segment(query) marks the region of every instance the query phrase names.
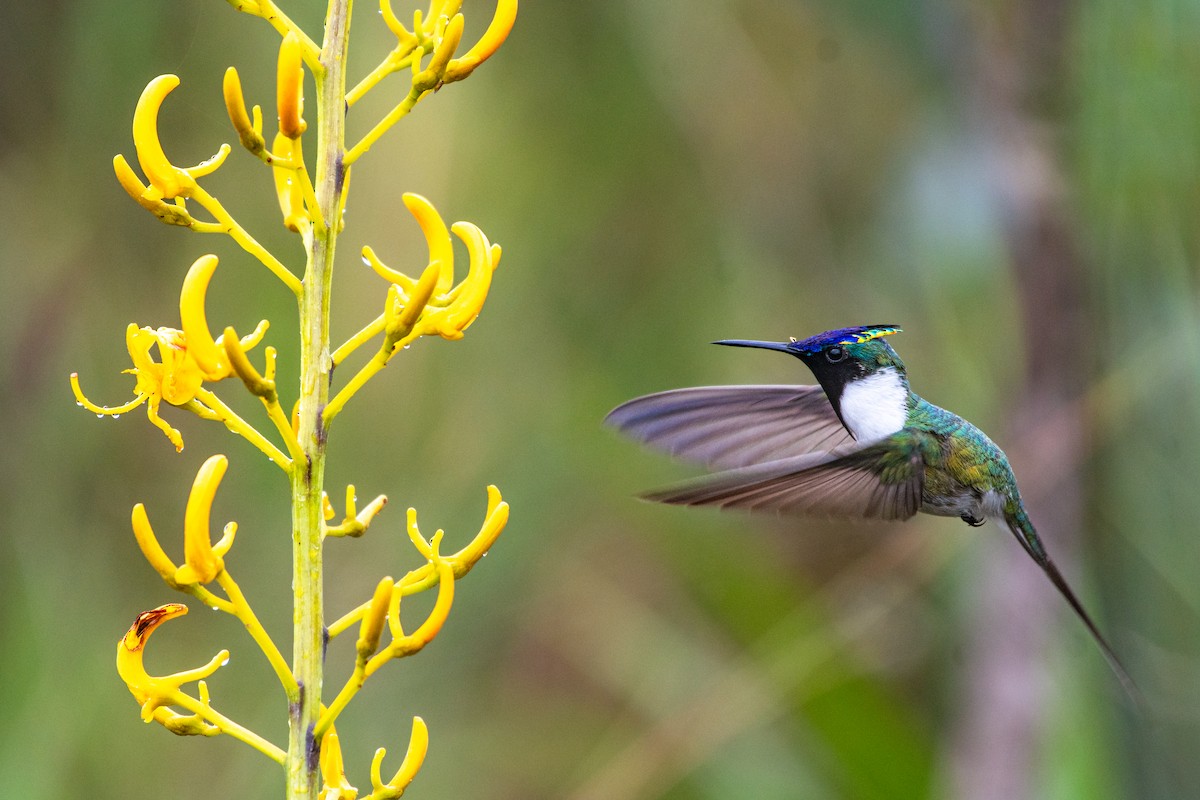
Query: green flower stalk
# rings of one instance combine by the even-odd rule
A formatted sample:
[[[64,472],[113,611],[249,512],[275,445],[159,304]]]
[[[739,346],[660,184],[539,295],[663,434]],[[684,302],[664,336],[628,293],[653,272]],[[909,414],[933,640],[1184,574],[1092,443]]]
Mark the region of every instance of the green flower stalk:
[[[177,167],[167,156],[158,133],[159,109],[181,80],[163,74],[146,85],[133,116],[133,138],[142,178],[121,154],[113,158],[116,177],[130,197],[164,223],[202,233],[228,236],[294,295],[300,311],[298,399],[291,415],[282,407],[274,346],[263,347],[260,369],[250,352],[268,335],[266,319],[244,338],[227,325],[213,337],[205,307],[207,288],[217,277],[218,259],[209,253],[196,259],[182,280],[179,328],[127,326],[126,341],[136,382],[133,400],[116,407],[96,405],[85,396],[74,373],[70,382],[78,404],[98,414],[115,416],[146,404],[148,417],[180,451],[184,438],[160,414],[171,406],[220,423],[263,453],[285,474],[292,499],[293,650],[290,664],[256,616],[232,574],[229,561],[238,525],[230,521],[215,544],[210,533],[210,506],[230,463],[224,454],[209,457],[196,476],[183,517],[183,564],[176,564],[159,542],[143,504],[133,507],[132,525],[137,545],[168,587],[238,619],[270,664],[283,690],[291,731],[285,747],[272,743],[213,708],[207,682],[229,657],[224,649],[206,665],[167,676],[150,676],[143,666],[143,651],[154,628],[187,613],[187,606],[173,602],[142,613],[117,644],[117,670],[140,705],[142,716],[179,735],[228,735],[243,741],[283,767],[288,799],[356,799],[334,725],[361,688],[385,663],[418,653],[438,635],[450,612],[456,584],[493,545],[508,520],[508,507],[495,487],[489,485],[487,511],[478,534],[459,552],[442,555],[443,531],[422,536],[410,508],[405,530],[426,564],[397,579],[381,577],[367,600],[326,625],[322,581],[323,544],[328,537],[361,537],[388,502],[382,494],[358,510],[354,486],[348,486],[340,524],[324,485],[325,458],[334,421],[361,388],[409,344],[424,335],[459,340],[481,311],[502,252],[471,222],[445,223],[431,203],[416,193],[402,199],[425,236],[430,258],[414,277],[384,264],[369,246],[362,256],[387,284],[380,313],[338,347],[329,341],[332,274],[352,167],[384,133],[443,85],[466,78],[501,46],[516,19],[517,0],[500,0],[482,37],[460,56],[465,26],[460,0],[432,0],[427,12],[415,11],[411,29],[400,21],[388,0],[379,2],[382,21],[396,37],[396,46],[348,92],[346,70],[352,0],[331,0],[320,44],[306,34],[271,0],[228,0],[236,10],[265,20],[279,33],[276,102],[278,128],[268,147],[261,107],[247,108],[237,69],[229,67],[222,86],[226,110],[243,149],[271,170],[284,227],[301,238],[306,259],[299,271],[267,251],[201,183],[224,164],[232,149],[224,143],[213,157],[192,167]],[[420,769],[429,744],[428,729],[414,717],[406,754],[392,778],[383,780],[384,747],[370,761],[371,799],[400,797]],[[408,74],[395,106],[358,141],[346,146],[346,110],[393,74]],[[354,669],[334,695],[325,695],[324,647],[357,626]],[[232,378],[261,402],[268,429],[235,413],[217,394],[217,383]],[[432,588],[438,596],[428,617],[409,633],[400,622],[401,598]],[[375,339],[380,343],[372,357],[342,386],[331,386],[333,367]],[[316,82],[316,123],[311,129],[305,117],[304,70]],[[463,241],[470,259],[465,276],[456,281],[451,233]]]

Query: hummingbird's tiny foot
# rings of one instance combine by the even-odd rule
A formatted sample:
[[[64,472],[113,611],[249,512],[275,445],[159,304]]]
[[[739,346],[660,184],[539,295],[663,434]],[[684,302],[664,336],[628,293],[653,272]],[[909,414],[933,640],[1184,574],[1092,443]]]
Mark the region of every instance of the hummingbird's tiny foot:
[[[980,527],[984,525],[986,521],[986,519],[977,518],[967,512],[961,516],[961,519],[969,525],[973,527]]]

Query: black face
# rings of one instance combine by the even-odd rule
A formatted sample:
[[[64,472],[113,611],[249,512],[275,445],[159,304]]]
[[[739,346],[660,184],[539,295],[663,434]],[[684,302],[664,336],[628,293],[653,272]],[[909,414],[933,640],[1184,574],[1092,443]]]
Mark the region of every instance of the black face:
[[[840,415],[840,403],[842,392],[846,384],[862,377],[866,373],[865,365],[858,359],[849,357],[845,347],[840,345],[833,345],[813,354],[796,354],[808,366],[822,387],[835,411]]]

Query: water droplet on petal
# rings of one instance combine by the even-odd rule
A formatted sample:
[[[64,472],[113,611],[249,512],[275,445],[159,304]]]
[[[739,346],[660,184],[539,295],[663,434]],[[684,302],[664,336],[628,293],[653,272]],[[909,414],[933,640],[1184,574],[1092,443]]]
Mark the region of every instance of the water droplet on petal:
[[[96,414],[97,418],[102,419],[104,418],[105,414],[101,413],[98,413]]]
[[[112,414],[111,417],[113,419],[120,419],[118,418],[122,415],[118,414]]]
[[[221,667],[222,666],[228,665],[230,661],[230,657],[226,657],[221,663]]]
[[[362,262],[364,265],[371,266],[371,261],[367,258],[365,256],[362,258]],[[82,402],[77,404],[82,406]]]
[[[214,611],[219,611],[219,610],[218,606],[217,606],[213,605],[215,606],[210,606],[211,610]]]
[[[84,403],[80,401],[77,401],[76,404],[79,407],[83,407],[84,405]]]

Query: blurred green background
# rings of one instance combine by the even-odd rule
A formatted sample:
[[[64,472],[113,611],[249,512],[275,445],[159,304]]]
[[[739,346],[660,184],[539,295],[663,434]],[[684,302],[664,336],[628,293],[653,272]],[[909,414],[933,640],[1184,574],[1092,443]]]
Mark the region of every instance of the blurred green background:
[[[430,723],[432,750],[410,796],[492,798],[1200,798],[1200,536],[1200,240],[1200,5],[1176,1],[634,0],[526,3],[506,46],[477,74],[425,101],[356,169],[335,281],[335,342],[379,312],[385,288],[356,255],[369,242],[388,264],[411,271],[426,263],[422,239],[399,197],[419,191],[448,218],[473,220],[505,251],[485,312],[461,343],[422,340],[358,395],[332,434],[328,481],[393,501],[364,540],[328,544],[330,616],[361,602],[378,578],[418,564],[402,530],[406,506],[460,547],[483,518],[486,483],[498,483],[514,512],[492,555],[460,585],[448,627],[424,653],[374,678],[339,724],[351,779],[363,788],[374,747],[389,747],[385,773],[397,767],[414,713]],[[269,318],[283,376],[296,370],[295,306],[274,279],[226,240],[165,227],[126,198],[110,172],[113,153],[132,155],[130,116],[145,82],[167,71],[184,80],[163,109],[163,141],[177,163],[196,163],[233,137],[220,98],[221,73],[237,65],[250,100],[272,109],[276,36],[266,24],[211,2],[71,0],[5,4],[0,34],[0,330],[3,343],[0,576],[0,786],[7,797],[280,797],[279,770],[232,739],[183,740],[144,724],[113,668],[114,644],[139,611],[176,599],[141,558],[128,528],[131,505],[145,501],[161,540],[178,558],[183,507],[196,468],[215,451],[232,459],[214,514],[241,524],[229,565],[281,646],[290,651],[288,497],[277,472],[244,442],[171,408],[164,412],[188,442],[179,456],[139,412],[104,422],[74,406],[66,376],[76,370],[94,401],[113,404],[130,397],[124,325],[176,325],[180,279],[202,252],[223,258],[207,306],[214,329]],[[781,338],[861,323],[901,323],[907,332],[893,339],[920,394],[979,423],[1009,452],[1041,534],[1146,693],[1148,712],[1134,715],[1083,628],[1010,538],[930,516],[899,525],[846,525],[648,506],[635,493],[691,473],[599,426],[609,408],[635,395],[684,385],[812,380],[792,359],[707,346],[718,337]],[[245,633],[232,619],[198,611],[158,633],[147,661],[153,673],[195,666],[227,646],[233,659],[210,683],[216,706],[278,742],[286,742],[284,697]],[[279,223],[268,171],[239,149],[207,185],[258,238],[295,266],[300,249]],[[358,4],[352,71],[362,76],[390,46],[374,7]],[[360,134],[401,95],[391,80],[354,110],[350,131]],[[479,36],[493,5],[467,0],[467,39]],[[316,35],[324,4],[282,3]],[[329,682],[339,686],[351,659],[339,640],[329,655]],[[235,384],[221,385],[221,396],[260,420]]]

